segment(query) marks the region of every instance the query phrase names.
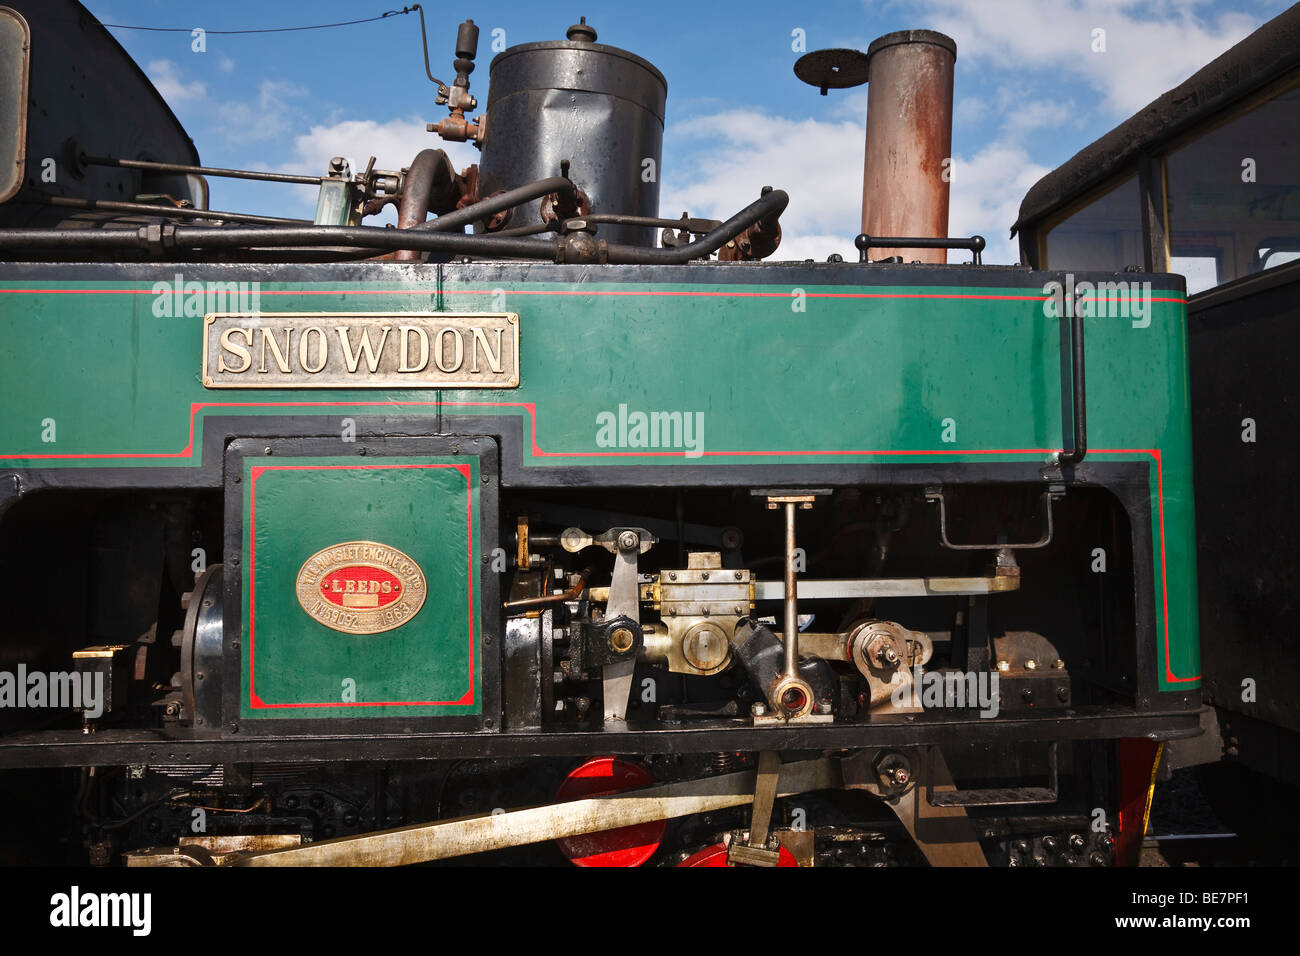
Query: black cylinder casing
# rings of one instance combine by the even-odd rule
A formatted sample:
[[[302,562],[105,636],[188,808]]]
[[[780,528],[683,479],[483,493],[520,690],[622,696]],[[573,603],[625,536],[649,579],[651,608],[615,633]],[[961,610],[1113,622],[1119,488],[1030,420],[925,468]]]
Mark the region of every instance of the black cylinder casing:
[[[758,625],[738,644],[733,644],[733,657],[750,678],[754,687],[764,700],[784,667],[784,642],[766,625]],[[820,658],[801,656],[796,664],[798,675],[812,687],[815,702],[838,699],[838,682],[828,663]]]
[[[667,81],[650,62],[616,47],[580,40],[535,42],[511,47],[497,55],[490,64],[486,138],[481,152],[479,193],[482,197],[560,173],[562,160],[570,160],[570,177],[587,196],[593,213],[657,216]],[[657,232],[654,228],[601,224],[597,236],[610,242],[653,247]],[[509,224],[511,228],[541,222],[540,202],[534,201],[514,208]]]

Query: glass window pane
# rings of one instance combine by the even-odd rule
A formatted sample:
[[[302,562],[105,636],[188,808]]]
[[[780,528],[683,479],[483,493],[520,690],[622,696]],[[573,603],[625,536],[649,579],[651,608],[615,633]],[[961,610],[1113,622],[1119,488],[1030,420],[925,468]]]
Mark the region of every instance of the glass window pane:
[[[1141,266],[1144,262],[1138,182],[1134,175],[1051,229],[1046,236],[1046,268],[1058,269],[1120,271],[1130,265]]]
[[[1172,255],[1169,268],[1170,272],[1183,275],[1186,280],[1187,291],[1189,295],[1214,287],[1219,282],[1220,260],[1217,255],[1189,255]]]
[[[1188,272],[1188,292],[1192,293],[1293,260],[1300,251],[1300,88],[1294,88],[1217,128],[1168,155],[1166,162],[1171,254],[1174,263],[1196,262],[1199,270],[1196,284]],[[1213,263],[1213,281],[1205,284],[1209,263]]]

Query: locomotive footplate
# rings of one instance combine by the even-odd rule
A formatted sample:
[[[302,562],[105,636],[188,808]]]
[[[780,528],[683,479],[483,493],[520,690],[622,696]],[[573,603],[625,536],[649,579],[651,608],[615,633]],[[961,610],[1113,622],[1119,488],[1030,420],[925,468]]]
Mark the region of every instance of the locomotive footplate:
[[[451,733],[375,734],[353,726],[348,733],[234,735],[225,738],[199,739],[153,730],[102,730],[90,736],[74,730],[10,734],[0,741],[0,768],[174,763],[305,762],[356,758],[360,751],[370,760],[406,760],[522,756],[578,756],[614,753],[713,753],[723,745],[731,751],[779,750],[784,751],[903,747],[991,742],[1146,739],[1173,740],[1199,735],[1199,711],[1150,713],[1123,708],[1102,708],[1062,712],[1059,716],[972,721],[949,715],[912,715],[874,719],[866,724],[785,725],[757,727],[735,720],[704,720],[688,728],[632,725],[621,731],[587,731],[570,728],[468,735]]]

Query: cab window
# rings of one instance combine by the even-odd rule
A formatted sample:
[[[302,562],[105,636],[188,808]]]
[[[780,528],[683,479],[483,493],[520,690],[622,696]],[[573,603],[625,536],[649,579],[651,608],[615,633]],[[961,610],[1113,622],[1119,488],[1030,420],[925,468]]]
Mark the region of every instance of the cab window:
[[[1208,131],[1167,155],[1165,167],[1170,243],[1170,271],[1186,275],[1190,294],[1300,258],[1300,87],[1293,87],[1254,109]]]
[[[1144,262],[1138,181],[1137,176],[1133,175],[1050,229],[1046,236],[1046,267],[1056,269],[1119,271],[1128,265],[1140,265]]]

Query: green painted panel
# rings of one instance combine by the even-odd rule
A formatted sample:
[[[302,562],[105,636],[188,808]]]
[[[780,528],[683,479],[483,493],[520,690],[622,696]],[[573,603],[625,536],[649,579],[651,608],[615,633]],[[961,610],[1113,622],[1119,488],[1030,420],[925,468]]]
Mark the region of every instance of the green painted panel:
[[[482,710],[478,560],[478,459],[472,456],[376,458],[359,465],[356,458],[245,459],[245,566],[242,713],[245,718],[439,716],[477,714]],[[384,580],[401,588],[402,569],[391,548],[410,558],[423,574],[422,606],[397,627],[377,633],[345,633],[316,620],[299,600],[296,585],[305,562],[319,552],[354,542],[376,542],[388,551],[353,547],[332,566],[354,566],[354,561],[377,557],[399,573]],[[414,609],[416,588],[408,587],[404,597]],[[311,578],[322,591],[323,574]],[[329,580],[338,590],[347,582]],[[388,607],[403,607],[396,598]]]
[[[524,467],[756,464],[825,462],[1044,461],[1062,447],[1062,322],[1046,313],[1041,276],[1009,271],[1006,287],[939,286],[809,285],[799,290],[762,284],[461,281],[452,270],[439,289],[389,275],[373,283],[260,283],[260,306],[267,311],[514,311],[520,315],[521,385],[515,390],[209,391],[201,386],[202,308],[174,308],[170,296],[138,283],[0,282],[0,381],[5,382],[6,414],[0,417],[0,465],[12,467],[198,466],[205,417],[215,414],[427,414],[437,406],[449,413],[513,416],[524,429]],[[1163,690],[1194,685],[1199,674],[1185,301],[1175,293],[1156,291],[1146,316],[1113,315],[1086,319],[1090,458],[1149,462],[1160,642],[1168,635],[1168,653],[1160,668]],[[203,282],[201,265],[184,278]]]

